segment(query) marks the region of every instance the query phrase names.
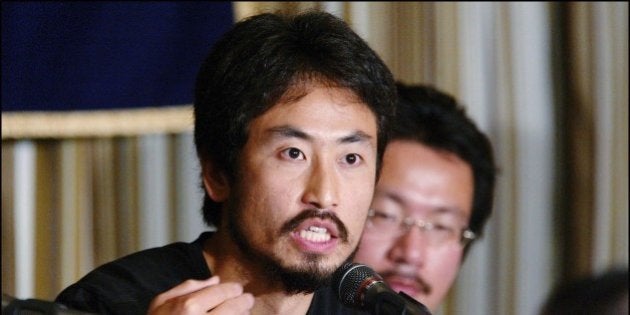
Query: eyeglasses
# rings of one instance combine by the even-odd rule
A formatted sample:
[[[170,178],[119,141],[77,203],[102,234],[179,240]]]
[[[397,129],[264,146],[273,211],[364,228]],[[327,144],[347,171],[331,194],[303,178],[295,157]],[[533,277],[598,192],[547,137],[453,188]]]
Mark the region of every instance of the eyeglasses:
[[[368,213],[368,219],[366,227],[366,231],[369,237],[375,239],[396,239],[406,234],[414,226],[418,227],[425,235],[430,245],[435,246],[439,246],[458,242],[463,246],[465,246],[475,239],[477,235],[469,229],[458,227],[453,223],[439,223],[417,219],[409,217],[404,217],[373,209],[370,209]]]

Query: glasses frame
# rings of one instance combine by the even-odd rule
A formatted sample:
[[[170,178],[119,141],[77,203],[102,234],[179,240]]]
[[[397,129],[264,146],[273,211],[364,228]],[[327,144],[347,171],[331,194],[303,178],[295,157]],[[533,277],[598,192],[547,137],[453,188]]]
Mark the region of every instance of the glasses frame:
[[[400,223],[400,230],[406,231],[400,235],[408,233],[411,229],[411,227],[416,226],[423,231],[431,231],[434,227],[434,223],[414,218],[407,216],[402,219]],[[459,243],[464,247],[468,245],[478,237],[468,226],[460,229],[462,230],[459,233]],[[374,216],[376,211],[375,209],[370,208],[367,215],[368,220]]]

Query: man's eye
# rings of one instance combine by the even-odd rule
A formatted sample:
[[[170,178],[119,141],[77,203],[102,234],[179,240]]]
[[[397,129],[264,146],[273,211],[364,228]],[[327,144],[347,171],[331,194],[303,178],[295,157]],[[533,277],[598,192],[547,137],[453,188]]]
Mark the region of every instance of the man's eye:
[[[449,226],[441,224],[434,224],[434,230],[446,233],[450,233],[455,230],[455,229]]]
[[[379,211],[375,211],[373,215],[373,217],[379,220],[394,222],[398,220],[398,216],[394,215]]]
[[[293,147],[291,148],[289,148],[282,151],[282,155],[294,160],[301,159],[305,159],[305,158],[304,154],[298,149]]]
[[[352,165],[356,164],[360,161],[360,157],[358,154],[354,154],[347,154],[344,158],[345,163]]]

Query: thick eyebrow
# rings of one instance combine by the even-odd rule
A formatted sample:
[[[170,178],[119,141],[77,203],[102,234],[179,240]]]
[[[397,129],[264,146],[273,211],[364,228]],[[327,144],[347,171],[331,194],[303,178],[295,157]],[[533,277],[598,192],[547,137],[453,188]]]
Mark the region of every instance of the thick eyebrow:
[[[268,129],[267,133],[268,132],[279,135],[279,136],[289,138],[297,138],[309,141],[313,141],[313,137],[305,132],[295,127],[288,125],[283,125]],[[347,136],[342,137],[336,141],[341,144],[348,143],[364,142],[369,143],[372,138],[371,136],[361,131],[358,130]]]
[[[371,136],[361,131],[356,130],[358,131],[356,131],[350,135],[342,138],[337,141],[340,143],[347,143],[366,142],[370,143],[369,142],[372,138]]]
[[[282,126],[274,127],[267,130],[267,132],[283,137],[290,138],[297,138],[305,140],[312,140],[312,137],[306,133],[294,127],[288,125],[284,125]]]

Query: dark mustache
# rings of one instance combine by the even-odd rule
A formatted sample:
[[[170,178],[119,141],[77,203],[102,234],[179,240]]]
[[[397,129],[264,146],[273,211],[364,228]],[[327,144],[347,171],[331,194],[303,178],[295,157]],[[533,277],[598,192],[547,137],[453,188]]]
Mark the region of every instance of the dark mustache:
[[[303,211],[293,218],[285,223],[280,230],[281,234],[288,233],[292,231],[298,227],[302,222],[308,219],[315,218],[332,221],[336,226],[339,234],[338,236],[342,241],[347,242],[348,237],[348,233],[347,229],[343,223],[336,215],[334,212],[327,211],[323,211],[316,209],[308,209]]]

